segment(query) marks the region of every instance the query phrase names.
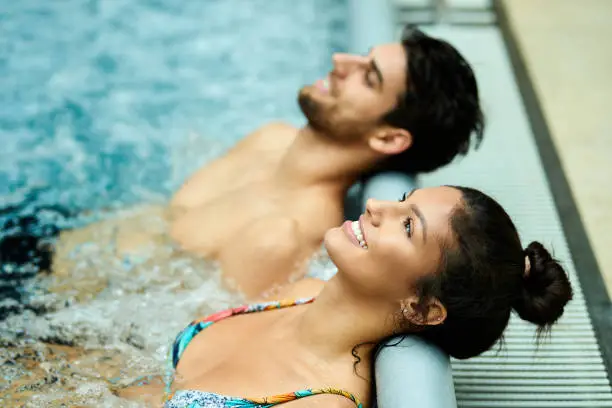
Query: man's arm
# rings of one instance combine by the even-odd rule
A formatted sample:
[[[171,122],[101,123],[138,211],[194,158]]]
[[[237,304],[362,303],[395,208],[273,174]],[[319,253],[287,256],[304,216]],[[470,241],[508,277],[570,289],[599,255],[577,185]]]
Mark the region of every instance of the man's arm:
[[[258,299],[256,300],[259,302],[264,302],[278,300],[285,300],[305,298],[315,297],[319,294],[323,287],[325,282],[321,279],[306,277],[295,282],[289,283],[279,288],[279,289],[266,294]]]
[[[239,141],[228,152],[203,166],[184,183],[171,200],[170,207],[174,209],[188,209],[200,206],[209,200],[230,190],[240,187],[240,181],[244,180],[245,167],[254,162],[273,155],[284,150],[292,142],[293,138],[285,138],[287,133],[295,133],[295,129],[289,125],[278,122],[274,122],[263,126]],[[252,170],[256,171],[256,166],[252,166]]]
[[[305,273],[309,256],[307,251],[308,245],[304,244],[297,222],[289,217],[270,216],[259,219],[230,239],[231,245],[219,254],[218,258],[224,278],[234,283],[238,290],[243,293],[250,299],[260,298],[266,293],[270,292],[269,299],[278,299],[273,294],[275,289],[287,284],[291,278],[296,278]]]

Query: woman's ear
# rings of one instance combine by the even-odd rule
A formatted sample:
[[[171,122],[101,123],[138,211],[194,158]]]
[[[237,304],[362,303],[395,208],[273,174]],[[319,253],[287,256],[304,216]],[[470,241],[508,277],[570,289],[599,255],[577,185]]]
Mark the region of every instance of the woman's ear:
[[[416,297],[411,297],[401,302],[401,311],[404,318],[410,322],[410,324],[418,326],[433,326],[441,324],[445,321],[447,314],[446,309],[439,300],[435,298],[431,298],[427,300],[420,300]]]
[[[377,131],[370,137],[368,141],[370,148],[380,153],[387,155],[395,155],[401,153],[409,148],[412,144],[413,139],[411,133],[404,129],[391,127],[387,127]]]

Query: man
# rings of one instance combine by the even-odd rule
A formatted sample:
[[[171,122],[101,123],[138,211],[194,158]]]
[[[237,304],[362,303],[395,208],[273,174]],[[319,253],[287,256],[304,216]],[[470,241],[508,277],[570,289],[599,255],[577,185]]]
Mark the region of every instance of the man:
[[[197,171],[180,189],[172,199],[169,207],[170,236],[182,249],[219,262],[224,275],[250,298],[305,273],[307,261],[319,247],[326,229],[342,223],[345,196],[349,187],[362,178],[380,171],[393,170],[412,174],[430,171],[449,163],[453,158],[468,151],[472,134],[481,141],[483,124],[476,81],[469,65],[450,44],[430,37],[415,29],[406,28],[401,43],[374,46],[366,56],[341,54],[333,55],[333,70],[324,78],[300,89],[298,101],[308,125],[299,129],[280,123],[269,124],[248,135],[226,154]],[[121,250],[129,251],[146,240],[123,228],[121,232]],[[69,231],[60,240],[69,238]]]

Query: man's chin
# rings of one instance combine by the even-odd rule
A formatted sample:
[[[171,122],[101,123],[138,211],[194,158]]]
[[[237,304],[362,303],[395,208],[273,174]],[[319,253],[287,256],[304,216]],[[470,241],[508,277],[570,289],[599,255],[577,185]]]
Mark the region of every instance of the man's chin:
[[[301,108],[305,115],[309,111],[315,109],[317,104],[315,94],[316,89],[312,85],[308,85],[301,88],[298,94],[298,102]]]
[[[299,94],[298,98],[298,102],[301,110],[307,120],[309,125],[314,129],[319,131],[323,131],[325,127],[324,125],[325,121],[323,119],[323,106],[313,98],[311,94],[306,90],[303,87]]]

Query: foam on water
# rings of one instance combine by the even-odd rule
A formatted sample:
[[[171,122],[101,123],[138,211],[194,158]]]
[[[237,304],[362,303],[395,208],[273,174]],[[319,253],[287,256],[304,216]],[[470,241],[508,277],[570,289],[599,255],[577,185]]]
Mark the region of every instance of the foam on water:
[[[1,362],[0,375],[7,383],[0,385],[0,399],[33,406],[55,406],[61,401],[69,405],[83,403],[125,405],[110,393],[113,386],[125,385],[145,374],[164,375],[165,360],[174,336],[195,317],[209,314],[244,302],[240,296],[230,294],[222,288],[218,269],[215,264],[182,253],[169,244],[163,242],[132,255],[117,257],[112,240],[107,240],[103,223],[96,231],[104,245],[91,241],[65,254],[59,248],[56,255],[58,266],[52,275],[38,278],[27,286],[29,307],[25,312],[11,316],[0,324]],[[122,223],[131,213],[127,211],[115,215]],[[155,223],[155,217],[149,214],[138,221]]]
[[[303,120],[295,101],[298,88],[324,75],[329,70],[331,53],[345,48],[345,6],[342,1],[312,0],[186,0],[41,1],[25,0],[5,3],[0,10],[0,212],[1,238],[19,235],[52,236],[55,230],[86,226],[92,222],[129,216],[127,207],[137,204],[163,204],[189,174],[226,149],[247,133],[269,120],[281,119],[299,125]],[[88,243],[63,256],[65,266],[49,276],[17,275],[4,262],[0,278],[0,308],[10,314],[0,325],[0,405],[47,406],[86,404],[98,406],[135,406],[112,395],[113,384],[125,383],[143,374],[160,374],[172,337],[193,318],[243,302],[241,297],[222,291],[216,265],[183,254],[162,238],[155,242],[154,251],[131,257],[113,257],[113,240],[98,240],[94,233]],[[328,277],[335,271],[322,253],[311,262],[310,275]],[[158,216],[140,219],[142,225],[157,225]],[[164,223],[154,234],[164,237]]]

